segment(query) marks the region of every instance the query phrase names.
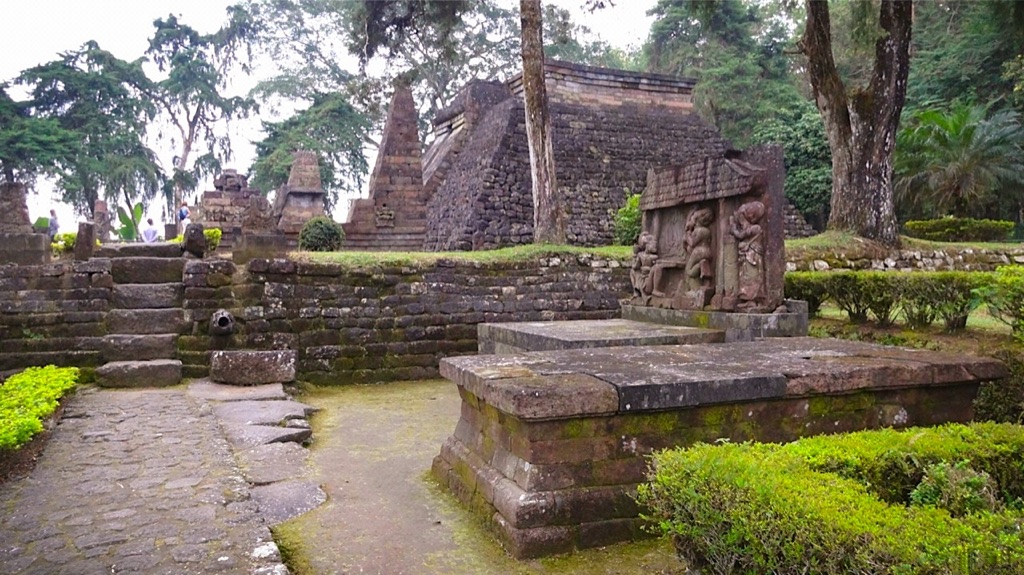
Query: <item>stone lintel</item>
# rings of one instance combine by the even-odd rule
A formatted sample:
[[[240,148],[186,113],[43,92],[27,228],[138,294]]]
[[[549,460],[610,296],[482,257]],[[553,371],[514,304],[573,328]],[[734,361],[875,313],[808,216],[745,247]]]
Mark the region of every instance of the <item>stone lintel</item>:
[[[568,418],[598,414],[655,411],[697,406],[898,388],[987,381],[1006,377],[1005,367],[994,359],[947,355],[931,351],[894,348],[868,343],[807,338],[776,338],[726,345],[710,344],[604,348],[533,352],[507,356],[488,355],[447,358],[441,362],[441,373],[488,404],[523,420]]]

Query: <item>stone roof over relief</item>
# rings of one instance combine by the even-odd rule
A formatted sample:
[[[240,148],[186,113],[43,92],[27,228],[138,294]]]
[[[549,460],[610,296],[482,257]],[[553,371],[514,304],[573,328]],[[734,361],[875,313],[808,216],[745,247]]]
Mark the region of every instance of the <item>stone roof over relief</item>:
[[[746,193],[759,184],[764,168],[736,159],[720,157],[708,157],[687,164],[651,171],[648,176],[647,186],[641,196],[640,203],[641,210],[649,210],[666,208],[681,204],[740,195]]]

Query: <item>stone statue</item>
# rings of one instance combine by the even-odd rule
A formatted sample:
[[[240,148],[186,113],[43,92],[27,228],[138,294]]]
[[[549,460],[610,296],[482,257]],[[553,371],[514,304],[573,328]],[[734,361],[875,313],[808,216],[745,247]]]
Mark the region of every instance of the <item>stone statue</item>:
[[[658,258],[657,240],[651,233],[644,231],[639,236],[637,242],[633,247],[634,259],[630,274],[634,295],[640,297],[651,295],[652,291],[652,270]]]
[[[689,215],[685,229],[684,245],[687,256],[685,270],[689,286],[692,289],[711,287],[713,278],[712,253],[711,247],[712,233],[709,226],[714,219],[714,214],[710,208],[696,209]]]
[[[739,287],[738,292],[741,308],[745,302],[752,304],[762,295],[763,271],[762,263],[763,259],[762,227],[758,224],[766,211],[763,203],[758,201],[749,201],[739,207],[730,218],[730,232],[737,240],[737,261],[739,268]]]

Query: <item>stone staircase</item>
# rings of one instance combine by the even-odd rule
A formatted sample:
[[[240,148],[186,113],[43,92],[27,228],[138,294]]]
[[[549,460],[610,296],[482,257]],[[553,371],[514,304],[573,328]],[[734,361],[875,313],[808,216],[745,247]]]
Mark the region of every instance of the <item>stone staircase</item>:
[[[162,246],[128,245],[106,255],[111,256],[111,275],[114,282],[109,310],[106,317],[107,331],[102,344],[102,354],[107,363],[97,368],[97,383],[106,387],[159,387],[179,384],[182,376],[182,364],[176,357],[176,338],[188,329],[182,305],[184,288],[182,278],[185,261],[177,245],[168,250]]]

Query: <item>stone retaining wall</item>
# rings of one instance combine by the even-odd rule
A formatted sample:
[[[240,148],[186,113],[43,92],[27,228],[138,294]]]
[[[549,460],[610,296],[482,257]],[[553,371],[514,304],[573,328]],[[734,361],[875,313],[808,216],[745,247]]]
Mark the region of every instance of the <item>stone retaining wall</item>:
[[[179,356],[189,377],[206,375],[212,349],[297,349],[299,379],[319,384],[357,383],[438,377],[438,363],[442,357],[477,353],[476,323],[493,322],[613,318],[619,315],[619,299],[629,293],[628,270],[616,261],[581,255],[543,258],[539,261],[499,264],[467,264],[441,260],[437,265],[348,270],[336,265],[313,264],[274,259],[254,259],[243,269],[227,261],[193,261],[184,270],[186,319],[193,323],[192,335],[179,338]],[[207,334],[210,315],[219,308],[231,310],[239,327],[232,336],[211,336]]]
[[[787,258],[786,271],[822,271],[846,269],[853,270],[930,271],[992,271],[1002,265],[1024,264],[1024,246],[1018,249],[1006,250],[974,249],[970,248],[938,250],[894,250],[885,254],[866,255],[862,253],[847,253],[837,252],[798,259]]]
[[[106,316],[111,306],[113,283],[111,259],[98,258],[83,262],[64,262],[32,266],[0,265],[0,373],[34,365],[93,366],[100,364],[106,329]]]

